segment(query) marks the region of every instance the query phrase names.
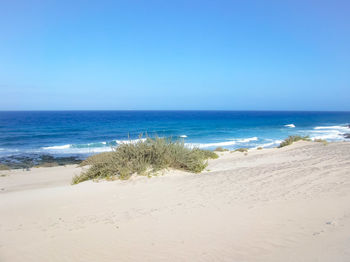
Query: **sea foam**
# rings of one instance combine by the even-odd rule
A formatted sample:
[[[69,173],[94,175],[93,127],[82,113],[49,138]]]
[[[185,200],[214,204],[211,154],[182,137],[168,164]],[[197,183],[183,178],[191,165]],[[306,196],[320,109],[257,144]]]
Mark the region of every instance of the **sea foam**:
[[[316,139],[333,140],[340,140],[345,138],[342,135],[343,133],[337,130],[329,130],[327,131],[312,131],[312,133],[310,136],[310,138],[314,140]]]
[[[207,148],[224,147],[228,147],[233,146],[239,144],[246,144],[253,141],[257,141],[258,139],[258,137],[249,137],[251,138],[246,138],[234,139],[227,141],[218,142],[206,143],[186,143],[186,145],[192,148],[194,147],[203,148]]]
[[[322,139],[332,141],[341,140],[345,140],[344,136],[342,136],[346,133],[350,132],[350,128],[345,126],[340,126],[336,125],[338,126],[317,126],[313,128],[315,129],[311,131],[311,136],[310,134],[311,139],[315,140],[316,139]]]
[[[116,140],[108,142],[107,141],[90,143],[84,144],[73,144],[59,145],[43,147],[41,149],[45,151],[56,153],[74,154],[95,153],[105,152],[112,151],[114,147],[115,147],[122,144],[132,144],[136,143],[140,141],[144,141],[147,139],[136,139],[132,140]]]
[[[134,144],[141,141],[145,141],[146,139],[147,138],[142,138],[142,139],[126,140],[116,140],[114,141],[118,144]]]
[[[260,144],[259,145],[254,147],[254,149],[256,149],[260,147],[265,148],[271,148],[279,145],[282,141],[283,140],[273,140],[275,141],[271,142]]]
[[[225,142],[207,143],[186,143],[185,145],[191,148],[197,147],[198,148],[204,148],[219,147],[228,146],[232,146],[236,144],[236,141],[225,141]]]
[[[250,137],[252,138],[237,139],[236,141],[239,143],[247,143],[253,141],[257,141],[258,139],[258,137]]]
[[[293,124],[287,124],[283,126],[286,126],[284,127],[295,128],[295,125]]]
[[[51,146],[46,147],[42,147],[42,149],[47,150],[54,150],[67,149],[71,147],[71,144],[67,144],[67,145]]]

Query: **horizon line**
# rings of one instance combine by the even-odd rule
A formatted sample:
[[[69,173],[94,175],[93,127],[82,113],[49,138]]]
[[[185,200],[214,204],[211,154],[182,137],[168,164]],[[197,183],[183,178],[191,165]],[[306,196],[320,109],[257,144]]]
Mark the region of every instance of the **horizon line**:
[[[165,111],[172,112],[199,112],[201,111],[206,112],[210,111],[223,112],[350,112],[350,110],[274,110],[266,109],[262,110],[252,109],[244,110],[246,109],[47,109],[49,110],[44,109],[22,110],[1,110],[0,108],[0,112],[73,112],[89,112],[94,111],[109,112],[113,111],[118,112],[122,112],[131,111],[138,112],[142,111],[157,112]]]

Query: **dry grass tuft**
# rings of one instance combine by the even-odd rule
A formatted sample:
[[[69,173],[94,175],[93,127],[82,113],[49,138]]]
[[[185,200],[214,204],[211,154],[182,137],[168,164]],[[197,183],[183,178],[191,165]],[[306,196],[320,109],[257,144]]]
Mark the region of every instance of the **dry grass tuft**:
[[[248,152],[248,148],[237,148],[239,149],[235,149],[234,152],[240,152],[244,153]]]
[[[329,144],[327,143],[329,142],[323,139],[315,139],[312,141],[322,143],[325,145]]]
[[[45,162],[34,166],[35,168],[48,167],[55,167],[60,165],[59,163],[55,162]]]
[[[117,147],[114,151],[95,155],[90,157],[81,163],[81,166],[89,165],[88,170],[79,175],[74,177],[72,183],[76,184],[87,180],[100,179],[104,178],[109,180],[114,179],[119,179],[124,180],[129,179],[131,175],[135,174],[142,175],[148,175],[162,169],[169,168],[179,169],[196,173],[202,172],[207,165],[207,159],[212,158],[218,158],[218,155],[211,151],[203,150],[197,148],[191,149],[184,146],[184,141],[173,141],[169,139],[161,138],[154,139],[148,138],[135,143],[123,144]]]
[[[230,151],[228,149],[220,147],[217,147],[214,151],[219,152],[223,152]]]
[[[10,170],[10,167],[6,166],[8,165],[0,164],[0,170]]]
[[[309,137],[307,136],[303,136],[293,135],[295,136],[290,136],[287,138],[282,142],[281,141],[280,145],[277,147],[280,148],[290,145],[295,142],[300,141],[311,141]]]

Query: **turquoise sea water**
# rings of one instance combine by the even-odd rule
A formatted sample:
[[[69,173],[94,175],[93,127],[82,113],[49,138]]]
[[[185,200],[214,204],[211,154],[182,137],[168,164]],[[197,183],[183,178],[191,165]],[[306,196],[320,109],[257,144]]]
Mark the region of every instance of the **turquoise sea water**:
[[[108,151],[122,143],[135,141],[141,133],[151,136],[168,137],[175,139],[183,139],[187,145],[208,149],[213,149],[219,146],[231,149],[242,147],[252,148],[261,147],[274,147],[283,139],[292,134],[308,135],[312,138],[322,138],[330,141],[345,140],[342,134],[350,133],[350,129],[346,127],[350,122],[350,112],[296,112],[242,111],[42,111],[8,112],[2,111],[0,115],[0,157],[6,157],[21,154],[41,154],[85,156],[94,153]]]

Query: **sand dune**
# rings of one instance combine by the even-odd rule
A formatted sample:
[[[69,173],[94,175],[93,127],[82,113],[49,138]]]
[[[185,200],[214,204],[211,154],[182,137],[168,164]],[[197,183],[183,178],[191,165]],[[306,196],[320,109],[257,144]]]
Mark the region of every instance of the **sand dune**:
[[[252,150],[247,154],[222,152],[219,159],[209,161],[208,170],[200,174],[190,174],[178,171],[168,171],[165,175],[151,178],[135,177],[128,181],[98,182],[86,182],[73,186],[69,184],[73,175],[82,171],[75,166],[33,169],[29,171],[0,171],[0,261],[60,261],[235,261],[350,261],[350,143],[342,142],[325,145],[313,142],[299,142],[287,147],[279,149]]]

